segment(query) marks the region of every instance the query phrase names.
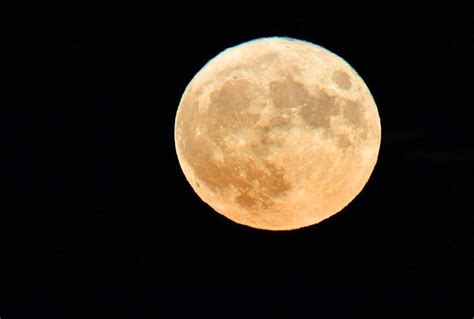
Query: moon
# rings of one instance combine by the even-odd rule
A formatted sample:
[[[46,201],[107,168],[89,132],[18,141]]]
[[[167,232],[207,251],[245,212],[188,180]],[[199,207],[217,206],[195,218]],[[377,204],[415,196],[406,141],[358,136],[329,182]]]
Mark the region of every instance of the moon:
[[[271,37],[257,39],[226,49],[208,62],[194,77],[184,91],[176,114],[174,135],[177,156],[184,175],[197,195],[217,212],[237,223],[264,230],[292,230],[315,224],[339,212],[359,194],[367,182],[376,164],[381,140],[381,126],[377,107],[369,90],[362,79],[346,61],[321,46],[291,38]]]

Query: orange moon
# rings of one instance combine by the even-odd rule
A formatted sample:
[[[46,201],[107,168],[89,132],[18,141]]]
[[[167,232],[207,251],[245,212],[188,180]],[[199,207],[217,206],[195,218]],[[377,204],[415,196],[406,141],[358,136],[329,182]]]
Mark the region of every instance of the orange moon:
[[[291,230],[315,224],[339,212],[359,194],[367,182],[376,164],[381,140],[380,118],[373,97],[362,79],[348,63],[330,51],[311,43],[290,38],[271,37],[253,40],[225,50],[209,61],[194,77],[184,91],[177,112],[175,122],[175,144],[179,162],[186,178],[199,197],[216,211],[237,223],[265,230]]]

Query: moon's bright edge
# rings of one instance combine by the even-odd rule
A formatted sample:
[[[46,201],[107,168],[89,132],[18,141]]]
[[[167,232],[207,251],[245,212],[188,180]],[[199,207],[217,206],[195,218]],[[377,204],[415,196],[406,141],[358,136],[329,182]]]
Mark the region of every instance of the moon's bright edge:
[[[360,193],[370,176],[376,163],[381,140],[381,129],[379,115],[373,97],[362,79],[351,66],[340,57],[321,47],[311,43],[289,38],[272,37],[254,40],[225,50],[207,63],[195,76],[186,88],[179,105],[175,123],[175,144],[180,165],[189,183],[201,199],[222,215],[238,223],[261,229],[276,230],[290,230],[315,224],[340,211]]]

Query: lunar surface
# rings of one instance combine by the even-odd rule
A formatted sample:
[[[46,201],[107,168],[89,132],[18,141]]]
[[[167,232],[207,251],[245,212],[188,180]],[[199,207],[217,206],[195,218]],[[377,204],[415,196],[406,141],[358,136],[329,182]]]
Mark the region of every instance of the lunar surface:
[[[186,178],[200,198],[216,211],[235,222],[256,228],[271,230],[291,230],[315,224],[340,211],[358,195],[368,180],[376,163],[381,140],[381,126],[376,104],[365,83],[352,67],[340,57],[321,47],[311,43],[289,38],[261,38],[227,49],[208,62],[195,76],[186,88],[179,105],[175,123],[175,144],[180,165]]]

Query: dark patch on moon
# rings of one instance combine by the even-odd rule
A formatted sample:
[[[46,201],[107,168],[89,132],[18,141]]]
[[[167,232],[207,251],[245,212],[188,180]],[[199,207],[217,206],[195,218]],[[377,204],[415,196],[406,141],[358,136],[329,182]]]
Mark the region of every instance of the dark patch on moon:
[[[281,81],[272,81],[269,86],[270,92],[271,97],[274,105],[279,108],[292,108],[301,105],[306,101],[308,97],[308,93],[304,87],[304,85],[293,80],[289,78]]]
[[[329,129],[330,123],[330,116],[336,115],[340,113],[340,106],[336,103],[335,98],[328,96],[324,91],[320,91],[316,96],[310,96],[306,102],[303,106],[300,111],[300,115],[305,122],[309,125],[316,128],[322,128]]]
[[[348,134],[339,134],[341,135],[337,135],[337,145],[342,148],[347,148],[353,145],[351,141],[347,135]]]
[[[346,120],[354,127],[361,131],[361,137],[364,138],[366,137],[368,129],[368,124],[364,116],[364,106],[360,102],[352,101],[345,101],[343,104],[343,115]]]
[[[224,82],[221,87],[210,94],[210,102],[208,111],[205,119],[207,128],[206,133],[208,137],[222,147],[224,147],[223,142],[225,136],[239,132],[244,129],[252,127],[258,122],[260,115],[251,113],[247,111],[252,101],[255,97],[257,89],[249,82],[241,79]]]
[[[340,88],[344,90],[349,90],[352,86],[352,84],[349,76],[346,72],[340,71],[334,71],[333,76],[332,74],[332,79],[338,86]]]
[[[250,104],[251,98],[251,86],[249,82],[241,79],[239,79],[232,81],[228,81],[223,83],[221,87],[210,94],[210,101],[211,99],[210,109],[211,115],[224,115],[229,112],[240,112],[248,108]]]

